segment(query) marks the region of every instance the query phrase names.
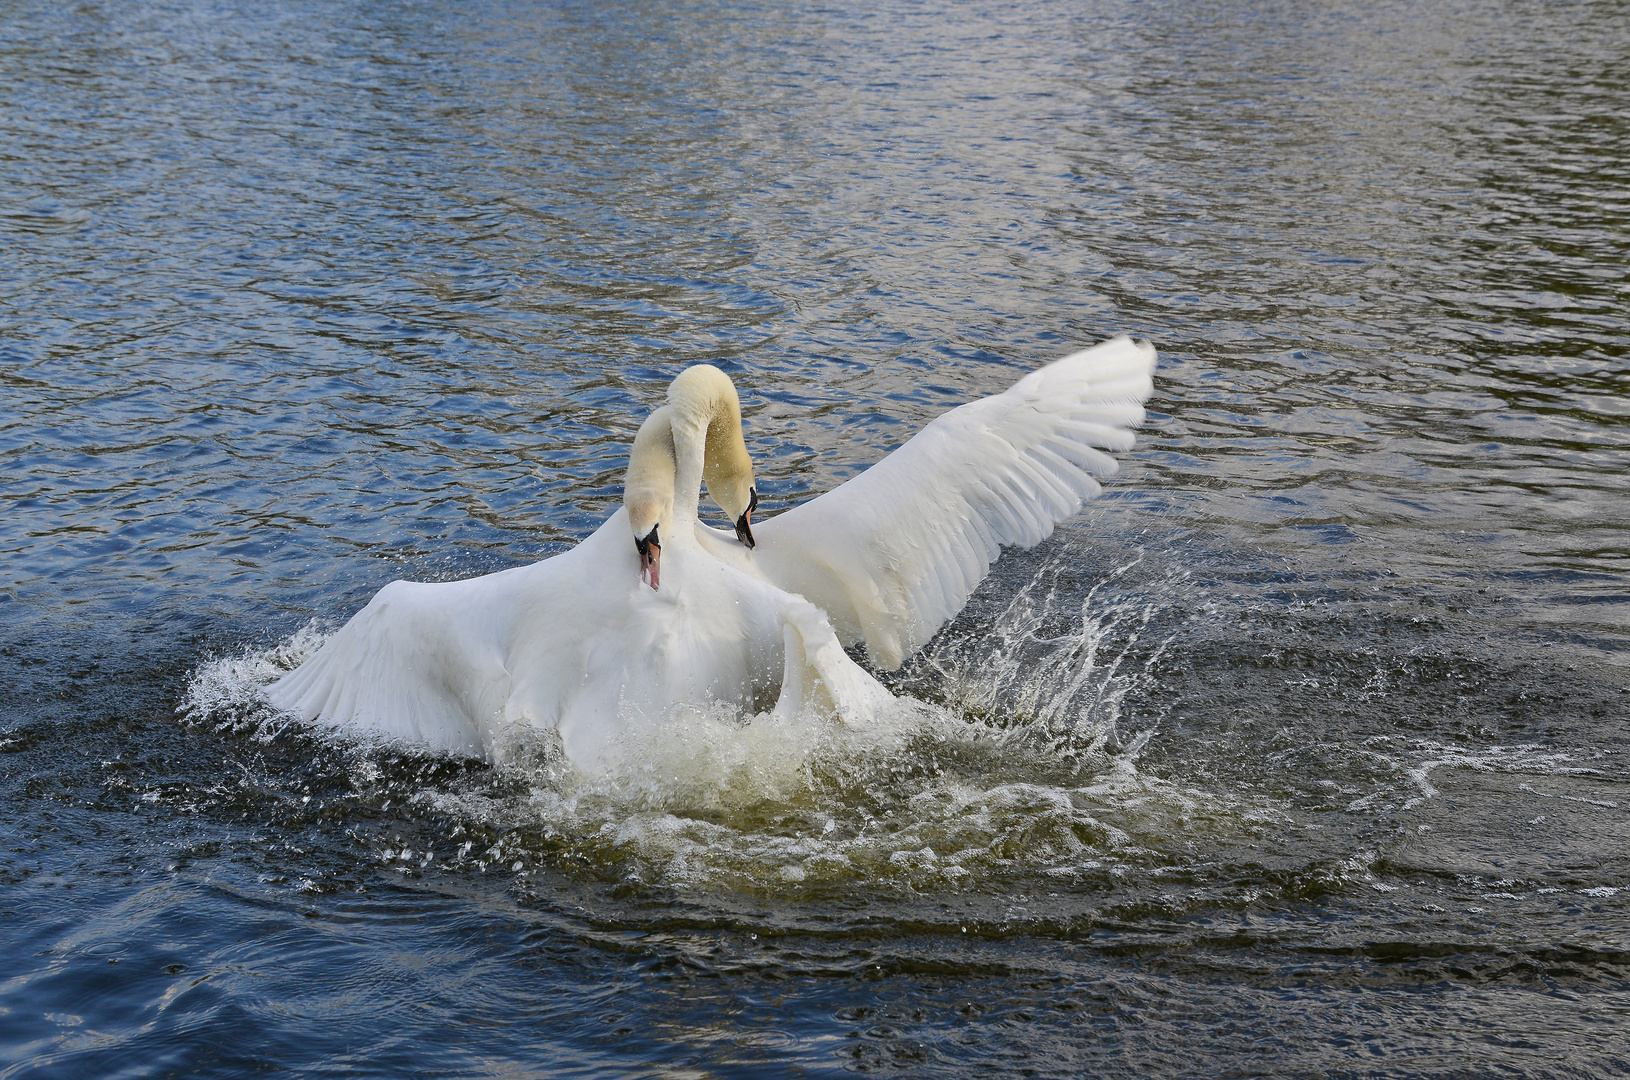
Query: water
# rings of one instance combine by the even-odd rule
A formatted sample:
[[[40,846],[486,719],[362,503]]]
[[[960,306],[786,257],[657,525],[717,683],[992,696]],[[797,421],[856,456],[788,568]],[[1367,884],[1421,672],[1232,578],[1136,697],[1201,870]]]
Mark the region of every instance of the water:
[[[690,1077],[804,1075],[1614,1076],[1629,1070],[1630,704],[1630,318],[1630,26],[1614,3],[1314,6],[880,4],[796,11],[764,5],[30,4],[0,9],[0,686],[0,1076],[317,1074]],[[614,508],[631,435],[681,364],[709,360],[736,377],[769,510],[852,476],[933,416],[1074,347],[1122,331],[1152,338],[1163,354],[1150,424],[1107,494],[1037,550],[1005,557],[960,618],[892,679],[903,715],[869,733],[692,716],[646,747],[645,767],[584,782],[544,752],[509,770],[310,734],[256,712],[252,688],[395,577],[462,578],[563,551]]]

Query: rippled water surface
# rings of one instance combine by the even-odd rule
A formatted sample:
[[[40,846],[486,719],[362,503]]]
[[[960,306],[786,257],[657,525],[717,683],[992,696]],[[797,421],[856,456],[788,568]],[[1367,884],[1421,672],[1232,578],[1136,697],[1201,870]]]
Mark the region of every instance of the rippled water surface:
[[[0,1077],[313,1075],[758,1077],[868,1071],[917,1076],[1619,1076],[1630,1070],[1630,144],[1630,21],[1616,2],[1213,6],[1172,3],[936,5],[233,3],[19,3],[0,12]],[[1149,424],[1107,494],[1036,550],[1006,556],[959,619],[890,679],[901,715],[868,731],[694,715],[651,738],[624,772],[589,780],[542,753],[505,770],[286,727],[254,704],[255,689],[396,577],[450,580],[563,551],[615,508],[631,435],[681,365],[706,359],[734,374],[771,510],[822,491],[874,461],[939,412],[1113,332],[1148,336],[1163,355]]]

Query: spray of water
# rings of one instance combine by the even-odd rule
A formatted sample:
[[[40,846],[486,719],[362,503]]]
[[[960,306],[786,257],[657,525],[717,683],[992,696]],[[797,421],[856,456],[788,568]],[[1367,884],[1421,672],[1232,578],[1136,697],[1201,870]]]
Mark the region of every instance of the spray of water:
[[[1180,628],[1165,627],[1152,643],[1146,640],[1157,617],[1168,613],[1188,576],[1180,571],[1135,596],[1106,599],[1103,593],[1144,561],[1141,553],[1103,576],[1082,595],[1065,577],[1069,567],[1061,552],[1034,574],[995,617],[989,629],[975,636],[953,632],[938,636],[909,668],[903,682],[921,692],[938,695],[945,704],[968,719],[1007,733],[1006,742],[1033,745],[1039,752],[1081,765],[1108,766],[1116,754],[1137,755],[1121,738],[1120,725],[1127,696],[1148,681],[1150,672],[1180,633]],[[1140,747],[1155,733],[1152,726],[1133,737]]]
[[[1082,592],[1062,555],[1033,575],[986,625],[944,633],[895,682],[897,701],[871,724],[850,725],[825,717],[744,716],[724,706],[677,709],[662,725],[629,727],[610,773],[589,776],[569,766],[552,731],[515,731],[490,785],[419,786],[405,796],[469,837],[450,862],[488,871],[568,858],[630,881],[673,886],[811,888],[859,880],[917,890],[967,887],[1018,872],[1067,875],[1134,865],[1149,855],[1152,839],[1173,830],[1221,827],[1256,810],[1236,799],[1183,787],[1140,772],[1137,759],[1157,730],[1151,717],[1128,717],[1128,705],[1183,626],[1168,615],[1186,589],[1181,572],[1153,589],[1141,581],[1134,597],[1109,594],[1142,560],[1136,556]],[[265,704],[263,688],[316,650],[324,636],[310,625],[277,647],[208,662],[197,671],[181,710],[190,722],[257,739],[281,738],[296,721]],[[370,742],[352,739],[353,760],[370,761]]]

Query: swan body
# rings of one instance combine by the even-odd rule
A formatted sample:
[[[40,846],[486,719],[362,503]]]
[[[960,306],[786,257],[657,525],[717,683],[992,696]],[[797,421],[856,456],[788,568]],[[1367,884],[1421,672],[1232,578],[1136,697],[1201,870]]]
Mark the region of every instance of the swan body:
[[[844,653],[822,611],[713,553],[741,547],[737,538],[705,528],[695,519],[699,485],[707,475],[725,510],[744,518],[752,499],[750,481],[738,491],[731,470],[708,469],[708,428],[717,424],[740,440],[739,412],[706,394],[685,396],[703,382],[735,406],[735,390],[717,369],[692,369],[675,382],[670,404],[654,412],[635,439],[622,507],[576,548],[534,564],[464,581],[389,584],[301,666],[272,685],[266,695],[274,706],[326,725],[368,731],[466,755],[502,760],[510,732],[518,728],[556,728],[569,759],[584,770],[604,769],[616,760],[618,735],[631,725],[658,722],[675,708],[721,702],[784,716],[813,711],[861,723],[890,698],[886,690]]]
[[[1152,384],[1155,351],[1146,343],[1119,337],[1031,372],[1010,389],[942,414],[902,447],[848,483],[753,527],[757,497],[734,385],[716,368],[700,364],[683,372],[634,440],[622,507],[578,547],[535,564],[461,582],[389,584],[303,664],[267,689],[272,705],[321,723],[373,731],[449,751],[499,760],[513,728],[556,728],[569,759],[584,769],[606,768],[616,760],[619,734],[630,725],[659,722],[676,708],[719,702],[785,717],[811,711],[863,723],[892,698],[845,650],[863,642],[874,666],[890,671],[960,610],[1003,546],[1032,546],[1078,508],[1118,466],[1106,451],[1128,451]],[[735,536],[700,524],[697,508],[702,485],[736,525]]]

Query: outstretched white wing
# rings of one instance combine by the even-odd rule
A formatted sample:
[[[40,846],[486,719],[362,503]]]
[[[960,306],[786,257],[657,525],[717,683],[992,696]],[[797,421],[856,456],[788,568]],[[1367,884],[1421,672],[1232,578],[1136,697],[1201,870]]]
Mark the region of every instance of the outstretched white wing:
[[[1004,546],[1032,547],[1100,490],[1097,478],[1113,475],[1119,466],[1105,451],[1128,452],[1135,442],[1131,429],[1142,422],[1157,355],[1150,344],[1119,337],[1054,362],[1026,376],[1006,392],[963,405],[935,419],[900,449],[830,492],[755,526],[757,566],[774,585],[801,594],[824,611],[845,646],[864,640],[872,663],[891,671],[961,609]]]
[[[429,745],[434,749],[479,756],[486,752],[490,730],[501,713],[511,680],[505,666],[505,649],[498,632],[512,606],[501,589],[491,587],[494,577],[436,584],[399,581],[389,584],[303,664],[267,689],[267,699],[276,707],[320,723]]]

